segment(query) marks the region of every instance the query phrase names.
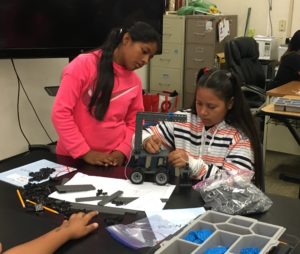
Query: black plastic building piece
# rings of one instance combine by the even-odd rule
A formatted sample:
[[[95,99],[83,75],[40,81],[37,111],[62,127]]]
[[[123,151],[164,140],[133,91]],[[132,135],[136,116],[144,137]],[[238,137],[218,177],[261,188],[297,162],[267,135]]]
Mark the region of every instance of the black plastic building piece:
[[[55,172],[55,170],[56,169],[47,167],[45,168],[41,168],[39,171],[35,172],[30,172],[29,175],[31,178],[30,177],[29,182],[35,181],[39,182],[43,180],[48,179],[53,172]]]
[[[99,206],[104,206],[104,205],[109,203],[115,199],[123,194],[123,191],[117,191],[111,195],[107,196],[106,196],[99,202],[98,203]]]

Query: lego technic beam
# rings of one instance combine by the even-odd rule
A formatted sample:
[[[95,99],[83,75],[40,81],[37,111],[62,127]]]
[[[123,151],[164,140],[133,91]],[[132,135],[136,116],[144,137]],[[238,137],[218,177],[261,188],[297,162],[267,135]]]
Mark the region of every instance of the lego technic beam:
[[[143,125],[144,121],[159,121],[180,122],[186,122],[188,117],[184,114],[167,113],[147,112],[138,112],[136,116],[136,122],[135,137],[134,150],[134,154],[138,154],[141,152],[142,148],[142,135]]]

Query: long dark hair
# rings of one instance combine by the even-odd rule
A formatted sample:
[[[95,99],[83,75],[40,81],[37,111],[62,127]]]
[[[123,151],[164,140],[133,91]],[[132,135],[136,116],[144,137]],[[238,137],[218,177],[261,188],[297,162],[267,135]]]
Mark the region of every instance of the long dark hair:
[[[300,50],[300,30],[299,30],[295,32],[288,45],[288,51],[294,51],[296,52]]]
[[[300,54],[300,30],[297,30],[292,37],[288,44],[288,48],[284,54],[283,54],[280,60],[280,62],[282,58],[283,59],[286,55],[291,55],[289,54],[296,52],[294,53]]]
[[[151,42],[156,42],[159,51],[161,38],[159,34],[153,27],[146,23],[139,21],[127,29],[123,28],[116,28],[112,30],[104,43],[101,47],[102,51],[102,55],[98,63],[98,74],[95,83],[92,96],[88,108],[90,113],[94,115],[97,120],[103,120],[104,117],[108,109],[109,105],[114,84],[113,56],[114,50],[119,46],[122,41],[124,34],[128,32],[133,42],[142,42],[146,43]]]
[[[197,79],[196,91],[200,87],[205,87],[214,90],[217,96],[225,102],[225,104],[229,103],[233,97],[233,104],[231,109],[227,113],[225,117],[225,122],[236,128],[247,136],[250,140],[252,149],[254,153],[255,184],[261,188],[262,188],[261,183],[263,182],[262,175],[262,147],[259,136],[253,116],[241,90],[241,82],[235,74],[224,70],[220,70],[203,68],[198,72]],[[192,105],[192,113],[196,114],[196,92],[195,93],[195,98]]]

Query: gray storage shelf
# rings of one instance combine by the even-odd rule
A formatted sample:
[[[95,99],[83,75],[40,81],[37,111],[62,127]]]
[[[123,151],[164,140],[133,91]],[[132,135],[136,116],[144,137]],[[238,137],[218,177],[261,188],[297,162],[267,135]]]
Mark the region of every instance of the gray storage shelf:
[[[260,222],[254,219],[236,215],[229,215],[213,211],[207,211],[188,225],[179,233],[171,239],[162,242],[160,247],[154,254],[203,254],[207,249],[219,246],[224,246],[228,248],[225,254],[239,254],[242,248],[260,248],[260,254],[268,253],[271,249],[279,244],[278,240],[285,231],[284,227],[266,223]],[[205,240],[202,244],[197,244],[184,239],[189,232],[193,230],[200,230],[203,229],[208,229],[212,231],[212,235]]]

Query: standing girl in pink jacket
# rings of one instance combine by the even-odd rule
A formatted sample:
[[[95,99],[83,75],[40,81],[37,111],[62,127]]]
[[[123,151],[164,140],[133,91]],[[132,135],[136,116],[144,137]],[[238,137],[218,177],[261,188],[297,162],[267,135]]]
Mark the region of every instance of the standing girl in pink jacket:
[[[119,28],[112,30],[106,41],[101,48],[78,56],[64,68],[61,81],[60,87],[56,96],[52,112],[52,120],[58,135],[56,153],[82,159],[91,164],[103,166],[119,166],[129,159],[131,148],[131,141],[135,128],[135,119],[137,111],[143,111],[142,88],[141,80],[134,71],[148,63],[160,46],[160,35],[149,25],[143,22],[137,22],[127,29]]]

